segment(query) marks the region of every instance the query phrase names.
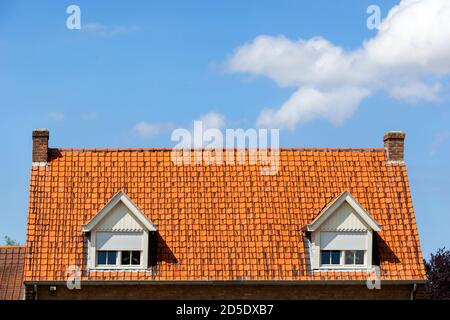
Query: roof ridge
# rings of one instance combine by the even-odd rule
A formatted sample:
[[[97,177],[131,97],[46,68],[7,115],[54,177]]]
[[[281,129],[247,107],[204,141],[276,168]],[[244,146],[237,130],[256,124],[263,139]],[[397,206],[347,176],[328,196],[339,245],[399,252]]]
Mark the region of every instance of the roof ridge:
[[[182,150],[184,149],[164,148],[51,148],[49,152],[117,152],[156,152],[161,151],[163,152],[177,150]],[[385,152],[384,148],[350,148],[352,147],[344,148],[319,148],[305,147],[303,148],[279,148],[280,151],[288,151],[311,152]],[[237,150],[257,150],[257,148],[223,148],[222,151]],[[211,151],[217,149],[211,148],[212,149],[204,148],[190,148],[186,150],[196,151],[205,150]],[[272,150],[274,148],[268,148],[268,150]]]
[[[7,248],[26,248],[26,245],[0,245],[0,249]]]

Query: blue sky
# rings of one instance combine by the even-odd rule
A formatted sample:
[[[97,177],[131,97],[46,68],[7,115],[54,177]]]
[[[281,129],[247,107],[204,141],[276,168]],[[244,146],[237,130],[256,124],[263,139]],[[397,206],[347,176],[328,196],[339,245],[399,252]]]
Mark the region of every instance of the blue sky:
[[[277,110],[303,85],[328,90],[337,84],[301,78],[285,85],[270,71],[258,71],[261,66],[238,64],[230,69],[230,64],[238,49],[247,43],[249,51],[255,49],[257,36],[266,35],[277,46],[281,39],[288,39],[293,46],[301,46],[294,41],[320,36],[346,52],[357,52],[365,40],[375,37],[378,31],[366,28],[367,8],[371,3],[379,5],[383,18],[398,1],[364,0],[310,1],[133,1],[17,1],[1,0],[0,5],[0,99],[2,136],[0,143],[1,196],[4,201],[0,215],[0,236],[8,235],[20,241],[25,242],[29,170],[31,162],[31,130],[37,127],[50,128],[50,146],[61,147],[171,147],[169,127],[190,127],[193,121],[209,113],[220,114],[230,128],[255,126],[263,108]],[[369,88],[370,94],[356,103],[353,112],[338,123],[333,123],[326,114],[281,128],[281,147],[381,147],[383,134],[390,130],[406,131],[406,160],[422,246],[425,256],[443,246],[450,247],[450,237],[447,231],[450,221],[447,199],[450,194],[450,112],[448,96],[448,73],[438,74],[431,65],[425,75],[416,76],[428,83],[442,82],[439,98],[399,98],[377,83],[386,80],[375,75],[363,83],[351,83],[351,87]],[[82,30],[66,29],[66,7],[76,3],[81,9]],[[157,129],[144,132],[135,129],[140,122]],[[276,124],[282,125],[285,117],[275,111]],[[393,76],[403,79],[400,71]]]

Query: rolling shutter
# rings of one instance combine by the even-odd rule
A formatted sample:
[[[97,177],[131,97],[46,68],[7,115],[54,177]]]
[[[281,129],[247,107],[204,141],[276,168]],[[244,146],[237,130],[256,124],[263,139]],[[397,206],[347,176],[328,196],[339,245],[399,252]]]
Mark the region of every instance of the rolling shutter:
[[[321,246],[321,250],[367,250],[367,232],[321,232],[320,236]]]
[[[143,250],[143,233],[141,232],[132,233],[118,232],[96,232],[96,246],[97,250]]]

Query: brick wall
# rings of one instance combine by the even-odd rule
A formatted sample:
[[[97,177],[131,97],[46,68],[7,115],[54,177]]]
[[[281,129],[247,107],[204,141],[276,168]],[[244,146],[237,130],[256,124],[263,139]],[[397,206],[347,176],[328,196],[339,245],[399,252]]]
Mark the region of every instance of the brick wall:
[[[141,285],[82,285],[81,290],[69,290],[64,286],[57,286],[54,295],[50,295],[50,285],[38,285],[37,290],[37,299],[43,299],[409,299],[413,285],[382,285],[382,290],[368,290],[365,285],[284,285],[224,284],[173,284],[159,285],[151,284]],[[419,284],[416,297],[424,297],[419,293],[423,292],[424,286]]]

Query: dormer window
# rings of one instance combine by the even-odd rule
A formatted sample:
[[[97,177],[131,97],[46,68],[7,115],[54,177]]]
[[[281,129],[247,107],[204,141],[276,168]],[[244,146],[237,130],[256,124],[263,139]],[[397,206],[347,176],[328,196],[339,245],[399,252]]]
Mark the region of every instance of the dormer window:
[[[311,224],[307,225],[307,231],[311,232],[311,263],[313,270],[322,270],[370,269],[372,266],[372,245],[373,231],[377,232],[381,230],[379,225],[372,218],[351,195],[349,192],[345,191],[328,205],[317,217]]]
[[[119,265],[124,267],[135,266],[142,266],[141,261],[142,251],[109,251],[97,250],[96,253],[97,254],[96,265],[97,267],[108,266],[117,266]]]
[[[97,269],[145,269],[148,267],[149,249],[149,232],[156,232],[156,228],[153,224],[121,190],[94,216],[90,222],[83,227],[83,232],[90,232],[88,247],[88,267],[90,270]]]
[[[365,250],[322,250],[320,252],[320,266],[352,266],[365,265]]]

